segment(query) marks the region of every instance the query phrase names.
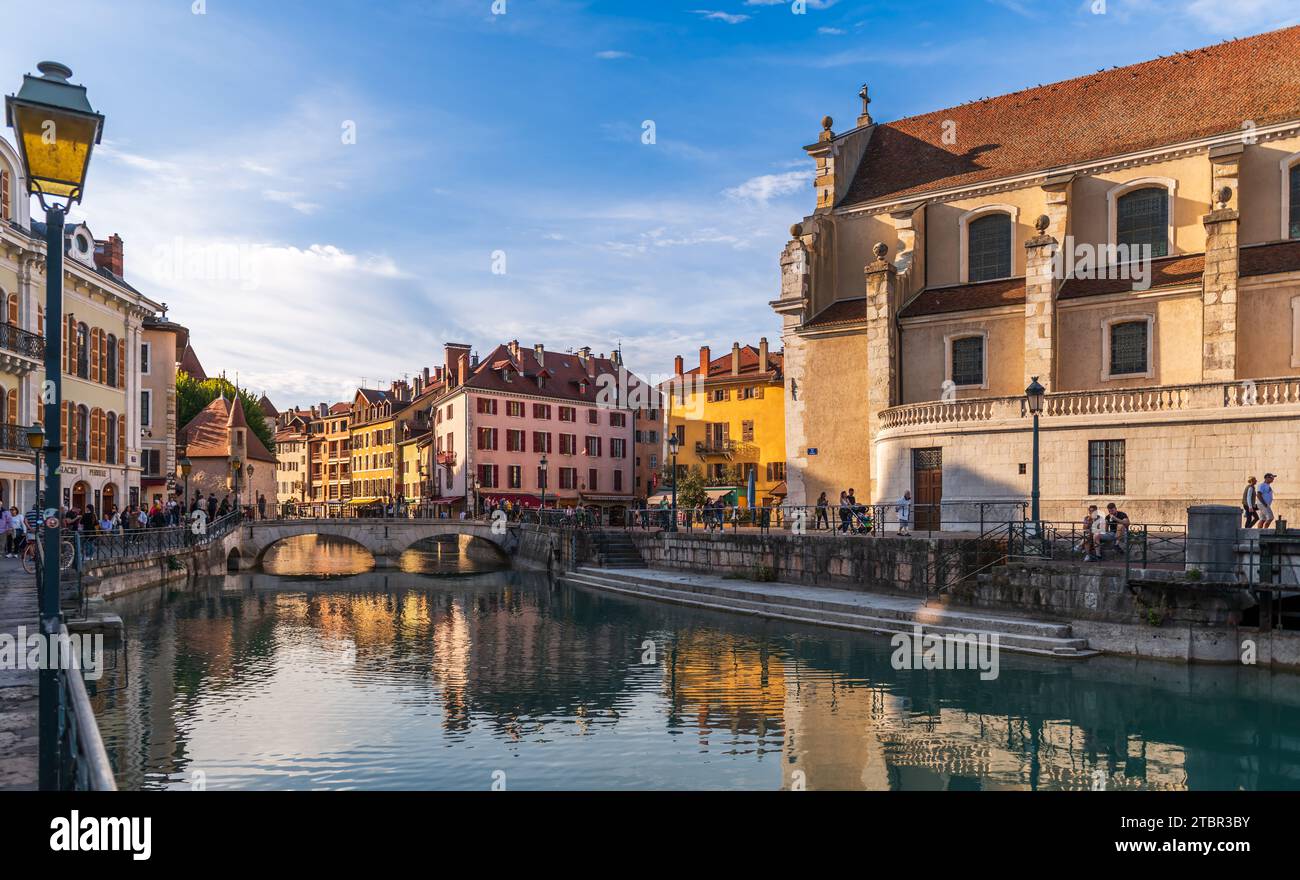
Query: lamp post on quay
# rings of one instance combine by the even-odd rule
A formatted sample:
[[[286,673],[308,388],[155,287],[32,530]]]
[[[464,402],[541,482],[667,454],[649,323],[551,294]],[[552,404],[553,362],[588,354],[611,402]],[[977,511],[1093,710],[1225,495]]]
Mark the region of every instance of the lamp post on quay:
[[[678,531],[677,524],[677,481],[678,477],[677,466],[677,455],[679,442],[676,433],[672,433],[668,439],[672,464],[671,474],[672,478],[671,515],[669,531],[674,532]]]
[[[539,514],[539,525],[544,523],[546,494],[548,478],[548,460],[544,452],[539,461],[541,472],[541,494]]]
[[[44,424],[60,425],[62,379],[61,368],[63,297],[64,222],[68,208],[81,201],[91,152],[102,136],[103,116],[95,112],[87,100],[85,87],[68,83],[73,71],[60,63],[46,61],[38,64],[39,77],[26,74],[18,94],[5,97],[6,121],[14,130],[29,194],[35,194],[46,213],[45,232],[46,315],[44,381],[40,398],[45,407]],[[48,649],[55,648],[61,626],[59,602],[61,527],[57,506],[61,493],[59,469],[61,455],[60,432],[52,429],[45,437],[45,500],[55,506],[44,520],[44,567],[39,599],[40,628]],[[54,790],[60,788],[59,739],[60,692],[59,670],[48,664],[39,673],[39,789]]]
[[[39,512],[40,508],[40,457],[45,438],[43,427],[37,423],[26,428],[26,435],[28,443],[34,454],[35,468],[34,493],[32,507]]]
[[[1044,408],[1046,389],[1038,381],[1038,376],[1033,376],[1025,392],[1028,410],[1033,417],[1032,438],[1031,513],[1030,519],[1034,524],[1035,534],[1039,533],[1040,511],[1040,463],[1039,417]]]

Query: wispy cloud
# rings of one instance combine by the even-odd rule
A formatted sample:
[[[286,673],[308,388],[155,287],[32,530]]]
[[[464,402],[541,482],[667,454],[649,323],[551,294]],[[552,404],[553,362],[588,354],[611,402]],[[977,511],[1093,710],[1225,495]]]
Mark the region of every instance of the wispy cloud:
[[[776,197],[788,195],[804,189],[811,181],[814,174],[811,170],[785,172],[778,174],[765,174],[748,179],[741,184],[724,191],[727,196],[734,199],[764,203]]]
[[[1242,35],[1294,25],[1300,22],[1300,0],[1194,0],[1186,5],[1186,13],[1209,32],[1224,35]]]
[[[616,50],[603,50],[596,53],[595,57],[602,60],[615,60],[633,58],[632,54],[628,52]]]
[[[708,10],[690,10],[695,14],[699,15],[706,19],[721,21],[733,25],[743,23],[752,17],[745,14],[735,14],[722,11]]]

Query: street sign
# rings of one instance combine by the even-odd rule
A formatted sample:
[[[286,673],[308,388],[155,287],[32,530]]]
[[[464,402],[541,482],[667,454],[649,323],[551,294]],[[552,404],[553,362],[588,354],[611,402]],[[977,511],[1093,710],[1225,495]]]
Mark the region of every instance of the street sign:
[[[58,528],[59,524],[59,521],[57,517],[52,516],[45,520],[45,524],[46,528]]]
[[[818,447],[808,447],[806,453],[809,456],[814,456],[818,454]]]

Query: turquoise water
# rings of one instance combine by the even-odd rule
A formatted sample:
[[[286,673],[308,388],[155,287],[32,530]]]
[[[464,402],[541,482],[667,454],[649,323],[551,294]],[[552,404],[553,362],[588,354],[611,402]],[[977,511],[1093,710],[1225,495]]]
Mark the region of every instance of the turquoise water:
[[[985,682],[973,671],[895,671],[887,638],[705,612],[553,585],[543,575],[505,571],[470,574],[481,566],[445,548],[402,562],[406,569],[342,575],[366,561],[357,549],[313,546],[287,552],[275,574],[243,574],[205,580],[190,590],[138,593],[114,604],[128,624],[125,672],[106,678],[94,702],[121,788],[296,789],[864,789],[1300,789],[1300,677],[1235,667],[1187,666],[1105,657],[1084,661],[1053,661],[1002,654],[999,678]],[[285,574],[304,562],[317,571],[308,577]]]

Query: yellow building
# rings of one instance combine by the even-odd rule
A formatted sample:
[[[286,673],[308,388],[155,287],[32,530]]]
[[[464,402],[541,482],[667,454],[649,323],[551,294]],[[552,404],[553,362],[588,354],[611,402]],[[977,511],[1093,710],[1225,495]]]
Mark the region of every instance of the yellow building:
[[[427,405],[433,398],[423,378],[417,378],[414,396],[412,387],[405,381],[394,382],[389,390],[358,389],[353,403],[350,434],[351,440],[352,505],[361,505],[411,499],[406,488],[407,478],[402,458],[401,442],[426,430],[429,424],[429,409]]]
[[[677,435],[678,444],[677,464],[679,475],[698,465],[709,487],[737,486],[739,500],[744,506],[750,471],[755,472],[756,503],[766,506],[782,503],[786,494],[785,473],[785,393],[783,381],[783,353],[770,353],[764,337],[757,348],[734,343],[730,353],[714,359],[708,346],[701,347],[698,366],[685,373],[682,357],[676,358],[674,379],[663,388],[668,404],[668,436]],[[671,461],[665,446],[664,462]]]

